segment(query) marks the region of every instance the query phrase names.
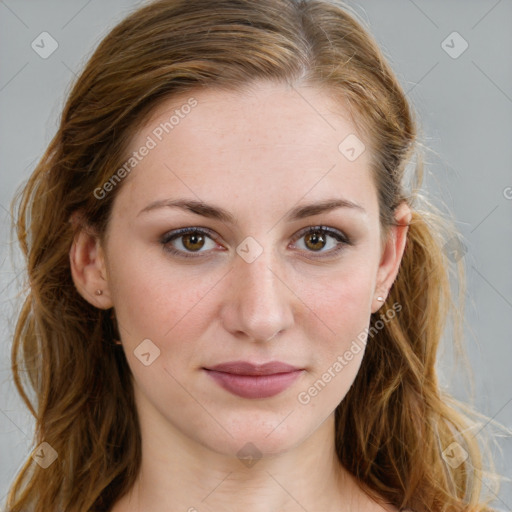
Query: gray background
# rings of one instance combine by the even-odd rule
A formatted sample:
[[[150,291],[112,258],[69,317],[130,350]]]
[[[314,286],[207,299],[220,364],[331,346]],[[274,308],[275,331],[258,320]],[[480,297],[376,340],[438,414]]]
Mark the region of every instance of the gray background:
[[[512,326],[512,199],[512,134],[512,0],[506,0],[385,0],[362,0],[348,2],[367,22],[384,50],[418,113],[423,130],[423,143],[429,147],[425,188],[438,206],[445,205],[453,213],[467,251],[464,256],[468,274],[466,345],[474,373],[474,403],[479,411],[510,427],[512,423],[512,346],[510,333]],[[9,484],[31,449],[33,422],[16,393],[10,375],[10,347],[14,325],[14,309],[19,303],[21,260],[10,235],[9,205],[15,189],[28,177],[54,133],[70,82],[103,36],[132,9],[143,2],[132,0],[6,0],[0,2],[0,298],[0,501],[2,505]],[[439,366],[441,383],[460,399],[471,399],[470,385],[447,347],[441,355]],[[493,450],[500,473],[512,476],[512,439],[503,437],[498,440],[503,453]],[[60,46],[49,58],[43,59],[31,48],[31,44],[42,31],[49,32]],[[457,58],[453,58],[443,49],[442,42],[456,30],[470,46]],[[509,482],[503,484],[495,507],[512,512],[512,488]],[[462,40],[447,38],[452,53],[461,50]],[[480,428],[488,434],[495,431],[491,424],[483,422]]]

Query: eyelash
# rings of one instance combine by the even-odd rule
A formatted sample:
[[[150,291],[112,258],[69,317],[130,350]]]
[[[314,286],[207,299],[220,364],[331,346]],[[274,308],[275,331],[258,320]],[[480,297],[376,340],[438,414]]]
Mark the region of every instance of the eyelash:
[[[306,251],[311,253],[310,259],[317,259],[336,256],[346,245],[353,245],[350,239],[343,233],[339,230],[322,225],[316,226],[311,226],[300,231],[293,239],[293,243],[307,235],[315,233],[326,234],[336,239],[338,243],[335,248],[325,252],[321,252],[316,255],[314,251]],[[207,228],[190,227],[175,230],[165,234],[160,240],[164,250],[174,256],[182,258],[202,258],[201,251],[196,253],[179,250],[170,245],[170,242],[183,236],[189,234],[205,235],[209,238],[215,241],[214,232]],[[203,253],[208,251],[202,251]]]

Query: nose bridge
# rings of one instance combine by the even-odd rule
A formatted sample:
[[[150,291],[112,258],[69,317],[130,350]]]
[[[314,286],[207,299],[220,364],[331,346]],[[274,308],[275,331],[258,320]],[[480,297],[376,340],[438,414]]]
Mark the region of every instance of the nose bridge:
[[[249,262],[242,257],[237,257],[231,283],[234,291],[229,307],[230,311],[230,330],[245,332],[250,338],[256,341],[265,341],[272,337],[278,332],[288,329],[293,321],[292,302],[292,294],[282,281],[279,259],[270,249],[265,249],[254,261]]]

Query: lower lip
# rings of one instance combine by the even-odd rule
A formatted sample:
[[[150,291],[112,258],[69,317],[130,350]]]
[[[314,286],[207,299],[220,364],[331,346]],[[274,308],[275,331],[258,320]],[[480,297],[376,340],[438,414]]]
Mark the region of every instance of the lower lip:
[[[245,398],[266,398],[274,396],[285,390],[302,374],[303,370],[299,370],[290,372],[268,375],[253,376],[232,374],[213,370],[206,370],[207,373],[223,388],[238,396]]]

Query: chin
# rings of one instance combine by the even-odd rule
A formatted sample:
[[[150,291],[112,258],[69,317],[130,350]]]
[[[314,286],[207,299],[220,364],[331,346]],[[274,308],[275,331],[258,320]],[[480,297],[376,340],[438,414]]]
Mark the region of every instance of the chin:
[[[295,423],[299,417],[296,410],[288,416],[284,415],[255,419],[256,414],[250,414],[247,419],[238,418],[223,424],[227,431],[221,436],[217,435],[213,438],[203,439],[206,445],[215,452],[240,458],[246,457],[260,458],[264,456],[276,456],[293,448],[308,438],[314,428],[312,424],[309,430],[302,420],[300,424]]]

